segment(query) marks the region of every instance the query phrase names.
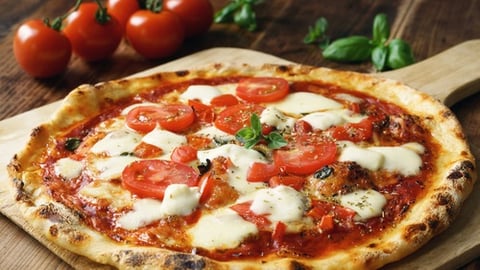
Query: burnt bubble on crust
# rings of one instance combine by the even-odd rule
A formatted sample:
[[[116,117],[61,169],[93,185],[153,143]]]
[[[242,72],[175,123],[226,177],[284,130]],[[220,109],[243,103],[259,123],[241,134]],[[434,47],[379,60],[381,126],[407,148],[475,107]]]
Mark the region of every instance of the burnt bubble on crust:
[[[189,75],[190,72],[187,70],[178,70],[180,71],[176,71],[175,74],[179,77],[184,77],[188,75]]]
[[[179,253],[175,253],[177,254],[172,254],[167,256],[165,259],[165,266],[167,267],[171,267],[171,269],[179,270],[186,269],[194,269],[196,270],[205,269],[206,265],[206,263],[204,259],[200,257],[194,256],[189,254]]]
[[[463,179],[472,180],[472,178],[471,173],[472,173],[474,169],[474,165],[471,161],[467,160],[460,162],[460,165],[453,169],[447,177],[447,179],[452,181],[454,182],[460,179]]]

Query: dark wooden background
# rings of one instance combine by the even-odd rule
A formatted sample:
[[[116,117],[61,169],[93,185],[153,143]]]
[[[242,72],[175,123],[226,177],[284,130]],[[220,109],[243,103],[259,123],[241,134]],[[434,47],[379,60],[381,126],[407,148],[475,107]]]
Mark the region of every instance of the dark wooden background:
[[[12,43],[14,32],[22,21],[33,18],[54,17],[62,14],[73,5],[74,0],[0,0],[0,120],[63,98],[70,90],[83,83],[94,83],[126,76],[201,50],[214,47],[238,47],[252,49],[272,54],[298,63],[365,72],[374,72],[372,67],[369,63],[351,65],[335,63],[322,58],[320,49],[313,45],[305,45],[302,41],[310,25],[319,17],[325,17],[329,21],[328,35],[334,39],[354,34],[370,36],[374,15],[381,12],[386,13],[391,25],[391,36],[401,38],[410,43],[418,61],[428,58],[463,41],[480,38],[480,1],[476,0],[334,0],[266,0],[256,7],[258,22],[258,30],[252,33],[239,29],[233,25],[213,25],[208,33],[198,38],[187,40],[177,54],[167,59],[155,60],[145,60],[134,52],[127,44],[123,43],[111,58],[105,61],[93,64],[88,64],[77,58],[73,57],[66,72],[54,78],[41,80],[34,79],[25,74],[17,65],[13,56]],[[0,215],[0,233],[18,231],[18,233],[0,242],[0,268],[7,269],[12,265],[2,265],[3,256],[18,256],[25,245],[37,245],[36,253],[24,254],[20,264],[23,269],[67,269],[67,265],[26,235],[5,217]],[[464,125],[467,136],[475,144],[480,141],[479,123],[480,119],[480,94],[476,94],[454,105],[452,109]],[[227,0],[211,0],[216,11],[226,4]],[[469,263],[467,269],[480,268],[479,260]]]

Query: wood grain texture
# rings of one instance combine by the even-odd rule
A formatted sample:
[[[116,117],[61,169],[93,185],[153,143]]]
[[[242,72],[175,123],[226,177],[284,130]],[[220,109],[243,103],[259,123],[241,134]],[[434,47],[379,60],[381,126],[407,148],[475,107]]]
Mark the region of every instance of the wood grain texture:
[[[13,34],[21,22],[27,19],[58,16],[71,7],[71,1],[57,0],[22,0],[18,1],[0,0],[0,115],[0,121],[18,114],[61,99],[72,89],[82,83],[93,83],[127,76],[202,50],[214,47],[234,47],[251,49],[272,54],[290,61],[306,64],[366,72],[374,72],[370,63],[350,64],[335,63],[323,59],[320,51],[315,45],[306,45],[301,42],[308,29],[320,15],[329,20],[328,35],[334,39],[354,34],[370,35],[372,21],[375,14],[381,12],[386,13],[392,26],[392,36],[402,38],[411,44],[417,60],[423,60],[462,42],[468,40],[480,38],[480,1],[470,0],[447,1],[441,0],[335,0],[268,0],[257,7],[259,30],[253,33],[243,31],[232,25],[214,25],[206,35],[187,41],[177,54],[169,58],[152,61],[146,60],[134,53],[126,43],[122,44],[110,60],[92,64],[85,63],[73,56],[67,71],[57,77],[45,80],[35,80],[26,75],[16,64],[13,56],[12,45]],[[0,228],[2,232],[0,239],[0,269],[66,269],[70,267],[17,227],[4,216],[0,216]],[[480,95],[476,94],[455,104],[452,108],[462,124],[477,160],[480,155]],[[468,254],[455,265],[468,264],[477,254]],[[216,10],[223,6],[229,0],[211,0]],[[478,266],[478,260],[471,263],[467,268]]]

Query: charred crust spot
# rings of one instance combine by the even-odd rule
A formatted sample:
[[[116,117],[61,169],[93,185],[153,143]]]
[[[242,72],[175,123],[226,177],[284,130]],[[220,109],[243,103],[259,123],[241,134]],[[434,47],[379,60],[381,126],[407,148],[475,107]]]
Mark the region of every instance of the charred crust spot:
[[[453,117],[453,115],[452,111],[448,110],[443,110],[441,114],[443,118],[447,119]]]
[[[179,70],[181,71],[176,71],[175,74],[179,77],[184,77],[188,75],[189,75],[190,72],[187,70]]]
[[[291,69],[287,66],[285,65],[281,65],[277,66],[277,71],[282,72],[287,72]]]
[[[404,234],[405,238],[410,241],[414,241],[420,234],[426,231],[428,227],[427,224],[423,223],[419,223],[417,224],[413,224],[407,227],[406,228]]]
[[[58,227],[56,225],[52,225],[51,227],[50,225],[49,231],[50,235],[56,237],[58,234]]]
[[[377,247],[377,243],[371,243],[367,246],[370,248],[376,248]]]
[[[197,257],[189,254],[177,253],[179,254],[174,254],[170,255],[165,258],[165,266],[169,267],[173,267],[171,269],[179,270],[186,269],[205,269],[206,265],[206,263],[204,259],[200,257]]]
[[[434,232],[438,227],[439,229],[440,224],[441,224],[439,220],[436,218],[430,218],[432,219],[428,219],[428,225]]]
[[[22,201],[29,204],[32,204],[32,202],[27,192],[25,192],[24,187],[24,182],[17,178],[15,178],[12,180],[16,189],[16,193],[15,198],[16,201]]]
[[[292,270],[305,270],[312,269],[312,268],[305,265],[297,261],[291,261],[290,268]]]
[[[40,126],[36,126],[38,127],[33,128],[31,133],[30,135],[31,137],[35,137],[39,135],[41,133],[42,129],[42,127]]]
[[[468,160],[464,160],[460,165],[453,169],[447,177],[447,179],[452,181],[454,182],[460,179],[472,180],[472,177],[470,173],[474,170],[474,166],[472,162]]]

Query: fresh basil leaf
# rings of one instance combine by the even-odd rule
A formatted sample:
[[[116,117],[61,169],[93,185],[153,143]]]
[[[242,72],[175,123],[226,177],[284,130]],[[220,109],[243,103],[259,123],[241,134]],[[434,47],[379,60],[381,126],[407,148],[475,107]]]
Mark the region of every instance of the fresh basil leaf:
[[[241,3],[237,1],[233,1],[235,2],[231,2],[221,9],[215,13],[214,18],[214,22],[217,23],[226,23],[233,22],[233,16],[236,10],[240,7]]]
[[[327,59],[342,62],[359,62],[367,60],[370,57],[372,49],[372,45],[370,41],[367,37],[361,36],[352,36],[350,37],[338,39],[331,43],[323,52],[323,56]]]
[[[320,42],[322,43],[329,38],[325,35],[328,25],[328,24],[327,20],[323,17],[319,18],[319,20],[318,18],[313,27],[309,25],[309,30],[303,41],[306,44],[311,44],[316,42]]]
[[[383,45],[379,45],[372,50],[371,59],[372,63],[373,63],[375,68],[377,71],[381,71],[385,69],[386,68],[386,64],[388,53],[388,49],[387,47]]]
[[[73,138],[67,138],[64,145],[67,150],[72,152],[76,150],[80,145],[81,141],[79,138],[71,137]]]
[[[381,13],[375,16],[373,26],[373,41],[374,45],[382,45],[388,40],[390,33],[390,27],[388,23],[387,17],[385,14]]]
[[[268,134],[267,139],[269,143],[268,142],[268,147],[271,149],[277,149],[287,145],[287,143],[283,136],[277,132],[272,132]]]
[[[254,12],[251,4],[247,3],[246,3],[242,5],[241,5],[240,9],[234,14],[234,22],[242,28],[246,29],[249,31],[253,31],[257,28],[256,17],[255,12]]]
[[[262,125],[260,121],[260,119],[257,114],[252,114],[250,118],[250,123],[251,127],[253,130],[255,134],[255,136],[257,136],[261,135],[262,129]]]
[[[236,134],[236,139],[243,143],[249,140],[255,139],[256,135],[254,130],[253,129],[249,127],[247,127],[240,129]]]
[[[388,51],[387,66],[393,69],[397,69],[411,64],[415,62],[414,56],[412,51],[410,45],[404,41],[400,39],[393,39],[388,45]]]

